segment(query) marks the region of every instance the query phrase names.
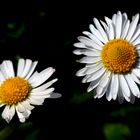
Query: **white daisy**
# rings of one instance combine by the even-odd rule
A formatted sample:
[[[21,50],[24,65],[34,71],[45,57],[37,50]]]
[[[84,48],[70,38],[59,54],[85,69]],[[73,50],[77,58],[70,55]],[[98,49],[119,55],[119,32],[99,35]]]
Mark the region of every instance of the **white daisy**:
[[[15,74],[12,62],[9,60],[3,61],[1,65],[0,66],[0,107],[4,106],[5,104],[5,107],[2,113],[2,118],[3,118],[9,123],[15,114],[16,111],[20,122],[24,122],[28,118],[31,113],[31,110],[35,107],[32,105],[42,105],[46,97],[47,98],[56,98],[61,96],[62,95],[53,92],[55,88],[51,87],[50,89],[50,87],[53,83],[57,81],[57,79],[54,79],[44,84],[43,84],[55,71],[56,70],[51,67],[47,68],[44,70],[40,72],[34,71],[35,68],[38,62],[37,61],[33,62],[29,59],[23,60],[25,59],[19,59],[18,64],[17,72],[16,76]]]
[[[138,24],[139,18],[139,13],[132,17],[132,21],[129,20],[126,13],[122,14],[119,10],[117,13],[112,16],[112,19],[105,17],[105,22],[100,20],[100,21],[95,18],[93,19],[94,25],[92,23],[89,27],[91,32],[85,31],[82,33],[88,37],[83,36],[79,36],[78,39],[80,42],[74,44],[75,47],[80,48],[73,52],[77,55],[86,55],[77,62],[83,63],[87,65],[76,73],[77,76],[85,76],[82,81],[84,83],[91,82],[87,90],[89,92],[95,89],[95,98],[101,98],[105,94],[108,101],[112,99],[114,100],[118,99],[121,104],[124,99],[127,101],[134,103],[135,97],[140,97],[140,91],[137,84],[140,84],[140,24]]]

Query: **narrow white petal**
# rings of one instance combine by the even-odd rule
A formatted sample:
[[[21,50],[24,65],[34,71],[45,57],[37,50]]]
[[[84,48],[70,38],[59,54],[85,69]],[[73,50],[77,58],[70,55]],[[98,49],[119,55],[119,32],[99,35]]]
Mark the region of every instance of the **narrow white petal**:
[[[29,82],[29,80],[33,82],[36,81],[37,81],[39,73],[38,73],[36,70],[33,74],[28,80]]]
[[[13,65],[14,64],[10,61],[8,60],[3,62],[6,62],[4,63],[5,69],[7,73],[8,76],[9,74],[9,77],[14,77],[15,75]]]
[[[101,50],[101,46],[96,43],[92,40],[88,38],[83,36],[79,36],[78,39],[81,43],[83,43],[88,47],[86,48],[90,47],[88,48],[93,48],[99,50]]]
[[[95,51],[87,49],[76,49],[78,50],[74,50],[73,53],[77,55],[82,55],[82,54],[87,56],[91,56],[98,57],[100,56],[100,51]]]
[[[21,123],[25,122],[25,116],[24,118],[23,114],[18,111],[17,107],[16,106],[16,111],[20,122],[23,122]]]
[[[30,105],[30,103],[26,100],[21,103],[24,107],[25,108],[29,110],[35,109],[34,108],[34,106]]]
[[[132,73],[139,78],[140,78],[140,69],[139,69],[136,68],[132,70]]]
[[[16,106],[12,105],[9,110],[9,121],[12,119],[15,114],[15,107]]]
[[[118,95],[118,100],[120,104],[122,104],[124,100],[124,98],[123,94],[121,90],[121,88],[119,88]]]
[[[104,43],[106,43],[106,42],[102,36],[101,35],[99,31],[91,24],[90,23],[89,27],[93,35],[95,35],[98,39],[99,40]]]
[[[104,21],[100,20],[100,21],[103,26],[105,31],[106,31],[108,27],[106,23]]]
[[[113,99],[116,100],[119,88],[119,84],[118,75],[116,74],[112,74],[112,76],[110,88],[110,94],[111,94]]]
[[[125,74],[125,79],[126,79],[131,91],[132,92],[134,96],[139,97],[140,97],[140,92],[138,87],[130,75],[131,74],[127,74],[126,76]]]
[[[139,45],[140,43],[140,34],[132,43],[134,46]]]
[[[54,93],[53,91],[52,95],[51,93],[49,98],[60,98],[62,95],[59,93]]]
[[[116,25],[116,21],[117,15],[115,13],[112,17],[112,21],[114,25]]]
[[[76,72],[76,76],[83,76],[87,74],[85,73],[87,69],[87,67],[85,67],[81,69]]]
[[[18,62],[17,75],[18,76],[20,76],[24,69],[25,64],[25,60],[23,59],[19,59]]]
[[[97,63],[102,60],[101,59],[100,57],[94,57],[86,56],[88,57],[84,57],[77,61],[77,62],[90,64]]]
[[[2,113],[2,118],[6,120],[7,124],[8,123],[10,122],[10,118],[9,113],[10,106],[5,106],[5,107]]]
[[[103,44],[96,36],[89,32],[85,31],[83,31],[83,34],[87,35],[87,36],[93,40],[94,42],[100,46],[103,46]]]
[[[7,62],[3,61],[0,67],[1,72],[5,79],[9,78],[8,71],[6,70],[8,70],[5,64]]]
[[[27,58],[25,62],[25,66],[23,70],[23,71],[20,76],[25,77],[27,75],[31,68],[32,62],[32,60],[28,59]]]
[[[28,79],[32,74],[38,62],[37,61],[33,62],[33,63],[30,70],[26,76],[25,79]]]
[[[105,93],[107,88],[110,81],[110,76],[111,74],[108,70],[102,77],[100,81],[96,91],[98,96],[104,94]]]
[[[136,29],[136,33],[134,33],[134,34],[130,41],[130,42],[134,43],[133,42],[140,34],[140,26],[139,24],[137,31]]]
[[[114,26],[112,22],[112,20],[107,17],[105,17],[105,19],[108,25],[108,30],[107,30],[109,37],[110,40],[115,38],[115,33]]]
[[[86,82],[90,82],[99,78],[105,73],[106,69],[104,68],[102,68],[102,69],[90,75],[89,78],[85,78],[85,80]],[[83,79],[84,81],[84,78]]]
[[[117,16],[116,17],[116,38],[120,38],[122,29],[122,16],[121,12],[118,12]]]
[[[33,97],[29,97],[29,103],[35,105],[42,105],[44,101],[43,97],[42,99],[38,98],[36,98],[32,96]]]
[[[29,79],[30,83],[31,83],[32,87],[36,87],[40,85],[48,79],[55,71],[56,70],[51,67],[48,68],[39,73],[36,79],[36,81],[31,81],[31,79]]]
[[[97,66],[87,68],[85,72],[85,74],[91,74],[95,72],[96,72],[104,66],[100,63],[96,65]]]
[[[131,76],[134,81],[139,84],[140,84],[140,81],[134,73],[131,73]]]
[[[53,92],[54,90],[54,88],[50,88],[43,91],[37,92],[31,92],[31,95],[38,96],[48,95],[49,94]]]
[[[137,25],[139,18],[139,14],[136,14],[130,25],[128,33],[126,37],[127,40],[130,40],[134,33],[137,26]]]
[[[100,78],[93,81],[91,81],[91,82],[88,88],[87,87],[87,92],[89,92],[96,88],[99,84],[100,79]]]
[[[80,42],[76,43],[73,44],[73,45],[78,48],[88,48],[85,46],[86,45]]]
[[[20,112],[21,113],[25,111],[25,107],[20,103],[18,103],[17,107],[16,105],[18,112]]]
[[[121,33],[121,38],[124,38],[125,39],[128,32],[128,31],[130,24],[130,20],[128,20],[127,19],[126,24],[123,25],[122,34]]]
[[[108,42],[108,37],[106,33],[99,22],[95,17],[93,20],[96,26],[96,27],[99,31],[105,42]]]
[[[32,92],[39,92],[43,91],[49,87],[59,79],[56,79],[58,78],[54,79],[38,87],[33,89]]]
[[[130,97],[130,90],[126,81],[123,75],[119,75],[119,81],[121,89],[123,94],[125,94],[125,96]]]

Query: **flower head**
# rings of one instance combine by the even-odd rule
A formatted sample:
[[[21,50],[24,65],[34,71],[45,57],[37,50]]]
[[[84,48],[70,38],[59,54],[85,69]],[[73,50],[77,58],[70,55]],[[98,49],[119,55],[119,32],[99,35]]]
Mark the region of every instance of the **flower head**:
[[[140,26],[138,23],[139,17],[139,13],[132,17],[132,21],[129,20],[126,13],[122,13],[119,11],[111,17],[112,19],[105,17],[105,22],[95,18],[93,19],[94,25],[92,23],[89,27],[91,32],[85,31],[82,33],[87,36],[79,36],[78,39],[80,42],[74,44],[75,47],[80,48],[73,51],[77,55],[86,55],[82,58],[78,62],[87,64],[87,65],[76,73],[77,76],[85,76],[82,81],[84,83],[91,82],[87,90],[89,92],[95,89],[96,91],[94,98],[101,98],[105,94],[108,101],[112,99],[116,100],[117,97],[120,103],[125,99],[126,101],[134,103],[135,97],[140,97],[140,91],[137,84],[140,84]]]
[[[0,107],[4,106],[5,104],[5,107],[2,113],[2,117],[9,123],[15,114],[16,111],[20,122],[24,122],[28,118],[31,113],[31,110],[35,107],[32,105],[42,105],[45,99],[48,98],[55,98],[60,97],[60,94],[54,93],[54,88],[50,86],[58,80],[54,79],[44,84],[43,84],[55,71],[56,70],[51,67],[47,68],[44,70],[40,72],[34,71],[36,66],[38,62],[37,61],[33,62],[29,59],[23,60],[25,59],[19,59],[18,63],[17,74],[15,74],[12,62],[9,60],[3,61],[1,65],[0,66]]]

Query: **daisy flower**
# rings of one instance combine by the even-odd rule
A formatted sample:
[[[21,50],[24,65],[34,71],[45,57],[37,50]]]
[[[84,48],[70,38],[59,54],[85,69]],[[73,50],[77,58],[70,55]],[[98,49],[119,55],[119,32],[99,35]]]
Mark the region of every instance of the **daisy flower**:
[[[119,102],[122,103],[124,99],[129,102],[134,103],[135,97],[140,97],[140,91],[138,87],[140,83],[140,24],[138,24],[139,18],[139,14],[133,15],[131,22],[128,18],[126,13],[122,13],[118,10],[117,14],[114,14],[111,19],[105,16],[105,21],[99,20],[95,18],[93,20],[94,24],[89,25],[90,31],[91,32],[85,31],[82,33],[86,36],[79,36],[78,38],[79,42],[73,45],[79,49],[74,50],[74,54],[79,55],[85,55],[78,62],[86,64],[84,68],[80,69],[76,74],[78,76],[84,76],[82,82],[85,83],[90,82],[89,86],[87,90],[89,92],[95,89],[95,93],[94,98],[101,98],[105,94],[108,101],[112,99],[115,100],[118,98]]]
[[[4,60],[0,66],[0,107],[5,106],[5,107],[2,113],[2,118],[6,120],[9,123],[15,114],[16,112],[17,114],[20,122],[24,122],[28,118],[31,113],[31,110],[35,107],[32,105],[42,105],[45,99],[48,98],[55,98],[60,97],[60,94],[54,93],[54,88],[50,87],[53,83],[57,81],[57,79],[54,79],[44,84],[43,84],[55,71],[56,70],[51,67],[47,68],[44,70],[40,72],[34,71],[36,66],[38,62],[37,61],[33,62],[29,59],[23,60],[25,59],[19,59],[18,62],[17,74],[15,74],[12,62],[9,60]]]

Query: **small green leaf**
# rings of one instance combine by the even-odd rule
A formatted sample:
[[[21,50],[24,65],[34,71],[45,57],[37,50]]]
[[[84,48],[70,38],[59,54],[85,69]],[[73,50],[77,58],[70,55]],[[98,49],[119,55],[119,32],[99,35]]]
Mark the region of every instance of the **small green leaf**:
[[[106,124],[103,129],[104,134],[106,138],[106,140],[126,140],[126,137],[127,139],[130,135],[130,130],[128,126],[123,124],[117,123],[113,123],[109,124]]]

